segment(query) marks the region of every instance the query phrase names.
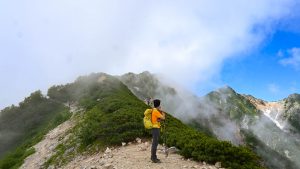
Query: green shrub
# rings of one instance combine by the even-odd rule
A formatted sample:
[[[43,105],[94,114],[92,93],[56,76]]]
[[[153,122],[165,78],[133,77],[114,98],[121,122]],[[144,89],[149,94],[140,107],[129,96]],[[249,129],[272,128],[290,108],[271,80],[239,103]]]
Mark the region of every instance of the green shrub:
[[[99,95],[92,97],[83,97],[86,101],[81,103],[94,103],[92,104],[83,104],[88,110],[84,115],[83,120],[79,123],[78,132],[77,132],[82,144],[86,147],[99,141],[106,145],[114,145],[134,140],[137,137],[151,137],[150,132],[145,130],[142,123],[143,113],[147,106],[141,101],[131,94],[127,87],[120,83],[117,79],[110,77],[106,85],[104,84],[100,87],[95,87],[92,93],[96,93]],[[177,119],[168,114],[166,123],[166,130],[162,130],[162,135],[160,139],[161,144],[166,136],[166,142],[168,146],[175,146],[180,149],[180,153],[187,158],[192,158],[198,161],[205,161],[212,164],[219,161],[222,162],[223,167],[235,169],[255,169],[264,168],[260,166],[260,160],[248,147],[237,147],[228,142],[223,141],[219,141],[187,126]],[[98,102],[86,100],[100,98],[102,99]]]
[[[120,145],[123,142],[133,141],[137,137],[150,139],[151,135],[149,130],[145,130],[142,122],[144,110],[148,108],[144,103],[134,96],[128,88],[116,78],[105,74],[92,74],[92,75],[78,78],[74,83],[59,88],[59,90],[68,91],[68,97],[78,102],[86,111],[82,116],[82,118],[74,129],[75,137],[81,144],[80,148],[87,151],[94,146],[98,144],[104,146]],[[198,161],[205,161],[212,164],[219,161],[222,162],[222,166],[231,169],[261,169],[260,160],[248,147],[237,147],[228,142],[218,140],[208,136],[182,123],[182,122],[168,114],[165,122],[166,128],[162,130],[160,141],[162,143],[165,137],[167,146],[175,146],[180,149],[180,153],[187,158],[192,158]],[[62,156],[64,149],[51,158],[51,163],[59,164],[60,162],[64,163],[66,159]],[[53,99],[66,101],[65,97],[52,90],[52,95]],[[99,82],[98,79],[104,79]],[[103,76],[106,78],[98,78]],[[68,143],[65,145],[73,145]]]

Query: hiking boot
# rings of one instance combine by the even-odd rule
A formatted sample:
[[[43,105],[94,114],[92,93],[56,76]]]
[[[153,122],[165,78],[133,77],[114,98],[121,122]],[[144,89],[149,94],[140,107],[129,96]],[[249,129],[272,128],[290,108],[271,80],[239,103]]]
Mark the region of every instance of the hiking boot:
[[[160,159],[151,159],[153,163],[161,163]]]

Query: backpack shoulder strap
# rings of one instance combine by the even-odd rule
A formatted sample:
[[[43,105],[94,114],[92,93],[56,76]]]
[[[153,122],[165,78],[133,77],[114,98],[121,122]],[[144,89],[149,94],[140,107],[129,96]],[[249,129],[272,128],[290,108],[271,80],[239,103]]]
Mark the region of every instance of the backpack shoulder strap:
[[[152,108],[151,113],[151,121],[153,124],[152,118],[153,120],[153,112],[154,108]]]

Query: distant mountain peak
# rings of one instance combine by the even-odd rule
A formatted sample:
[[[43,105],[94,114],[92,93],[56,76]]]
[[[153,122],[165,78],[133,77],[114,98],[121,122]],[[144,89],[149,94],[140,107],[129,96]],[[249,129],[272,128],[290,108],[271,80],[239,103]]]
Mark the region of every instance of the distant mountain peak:
[[[300,94],[294,93],[290,95],[286,98],[288,99],[299,100],[300,102]]]
[[[140,73],[136,73],[130,72],[126,73],[122,76],[142,76],[140,75],[144,76],[142,75],[151,76],[154,74],[152,74],[148,71],[144,71]]]
[[[233,94],[231,93],[235,94],[236,92],[233,88],[227,85],[226,85],[222,87],[217,89],[216,92],[218,92],[228,94]]]

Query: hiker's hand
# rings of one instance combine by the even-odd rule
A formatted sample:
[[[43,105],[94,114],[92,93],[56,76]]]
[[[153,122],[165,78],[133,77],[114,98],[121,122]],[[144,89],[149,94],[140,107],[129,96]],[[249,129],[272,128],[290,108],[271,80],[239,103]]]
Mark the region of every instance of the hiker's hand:
[[[162,107],[160,105],[158,108],[159,111],[162,111]]]
[[[162,119],[164,120],[165,118],[165,113],[162,111],[161,113],[163,117]]]

